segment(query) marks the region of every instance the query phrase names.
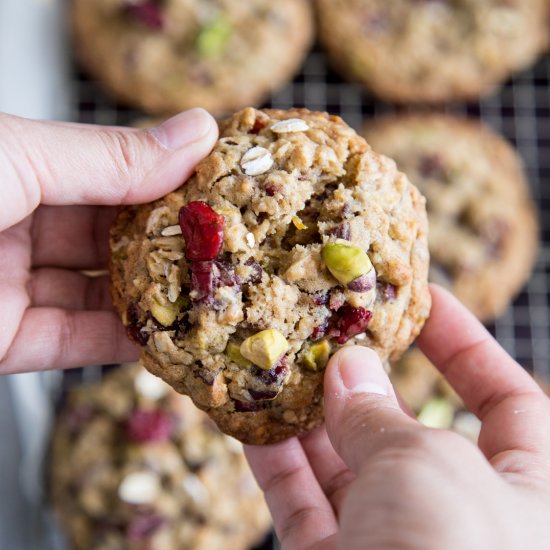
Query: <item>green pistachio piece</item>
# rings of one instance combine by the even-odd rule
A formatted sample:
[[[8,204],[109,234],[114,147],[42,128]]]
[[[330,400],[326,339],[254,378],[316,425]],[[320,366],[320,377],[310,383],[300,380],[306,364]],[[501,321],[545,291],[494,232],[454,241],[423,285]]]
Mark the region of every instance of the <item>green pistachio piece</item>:
[[[201,57],[208,58],[214,58],[219,56],[223,51],[232,32],[232,27],[230,21],[223,15],[221,14],[203,26],[197,38],[197,49]]]
[[[341,242],[329,242],[322,247],[322,257],[328,269],[335,278],[341,283],[345,285],[358,278],[370,272],[373,268],[371,261],[365,251],[359,247]]]
[[[324,339],[311,345],[307,350],[303,358],[303,364],[309,369],[315,371],[322,369],[325,367],[328,361],[331,348],[330,343]]]
[[[173,303],[167,300],[166,303],[161,304],[158,300],[153,300],[150,307],[153,317],[164,326],[167,327],[173,324],[181,310],[185,307],[185,298],[181,296]]]
[[[451,427],[454,415],[454,409],[451,403],[447,399],[441,398],[432,398],[423,407],[417,417],[418,421],[428,427],[447,429]]]
[[[252,362],[247,359],[241,354],[239,345],[233,342],[229,342],[225,351],[227,356],[234,362],[240,366],[245,368],[249,368],[252,366]]]
[[[240,351],[241,355],[256,365],[265,370],[271,369],[289,349],[289,344],[285,337],[278,331],[274,329],[267,329],[252,336],[243,341],[240,347]]]

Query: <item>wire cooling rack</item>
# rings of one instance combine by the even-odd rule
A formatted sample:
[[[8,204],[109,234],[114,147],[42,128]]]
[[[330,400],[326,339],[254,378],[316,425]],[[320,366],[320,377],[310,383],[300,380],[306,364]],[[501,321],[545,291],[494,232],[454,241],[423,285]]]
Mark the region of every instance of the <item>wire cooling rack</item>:
[[[536,66],[512,79],[496,94],[478,103],[466,105],[457,103],[446,107],[446,111],[479,118],[514,144],[523,160],[535,200],[539,210],[542,243],[536,267],[529,281],[519,296],[503,315],[488,327],[505,349],[524,367],[537,376],[550,378],[550,300],[548,277],[550,269],[550,58],[544,57]],[[376,100],[367,94],[359,86],[344,81],[330,69],[322,52],[316,49],[307,58],[302,69],[293,82],[273,93],[266,106],[283,109],[298,106],[338,114],[359,131],[365,119],[394,111],[395,107]],[[127,125],[144,116],[141,112],[119,105],[102,92],[101,88],[75,67],[73,75],[72,121],[106,125]],[[78,369],[65,372],[63,386],[67,388],[83,381],[92,381],[100,377],[103,369]],[[278,547],[274,539],[265,543],[261,548],[265,550]]]

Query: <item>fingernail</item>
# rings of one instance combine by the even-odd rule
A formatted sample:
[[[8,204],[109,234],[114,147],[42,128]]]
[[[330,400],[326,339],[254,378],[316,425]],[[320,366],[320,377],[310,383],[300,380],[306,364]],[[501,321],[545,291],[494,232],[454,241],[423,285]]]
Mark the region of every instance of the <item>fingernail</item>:
[[[203,137],[208,134],[215,122],[210,114],[206,110],[199,108],[195,108],[181,113],[167,120],[160,125],[149,130],[160,144],[167,149],[174,150],[199,140]]]
[[[380,361],[375,352],[366,348],[358,346],[343,348],[339,353],[339,368],[340,376],[345,387],[355,393],[368,393],[382,395],[389,395],[389,389],[390,385],[388,377]]]

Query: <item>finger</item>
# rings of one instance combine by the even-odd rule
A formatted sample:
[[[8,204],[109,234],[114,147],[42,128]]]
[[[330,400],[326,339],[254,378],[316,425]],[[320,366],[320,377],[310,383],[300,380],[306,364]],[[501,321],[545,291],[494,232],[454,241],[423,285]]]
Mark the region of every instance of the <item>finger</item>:
[[[116,215],[116,209],[111,207],[89,206],[74,206],[70,207],[52,206],[39,206],[33,215],[32,232],[32,250],[33,254],[32,263],[34,267],[63,267],[75,269],[95,269],[107,266],[109,256],[108,243],[110,226]]]
[[[274,521],[275,530],[283,548],[296,549],[319,548],[322,542],[337,532],[337,523],[331,506],[318,483],[308,462],[307,457],[298,439],[294,438],[278,444],[265,446],[245,446],[245,453],[258,482],[264,493]]]
[[[197,162],[209,153],[217,137],[217,126],[213,118],[203,109],[193,109],[173,117],[155,129],[145,130],[33,121],[0,113],[0,170],[4,182],[0,187],[0,230],[9,227],[25,217],[41,203],[52,205],[93,204],[101,205],[132,204],[152,201],[173,190],[188,178]]]
[[[424,430],[417,421],[411,418],[401,409],[389,379],[376,353],[368,348],[357,346],[350,346],[340,350],[330,359],[325,375],[325,417],[327,433],[334,448],[355,475],[363,464],[367,463],[373,455],[385,447],[397,445],[406,446],[415,436],[415,432]]]
[[[64,310],[55,308],[29,308],[25,313],[14,340],[4,356],[0,358],[0,373],[5,374],[43,370],[68,368],[81,366],[136,361],[139,355],[136,346],[129,341],[122,324],[114,312],[98,311],[89,312]]]
[[[313,471],[321,488],[338,516],[342,501],[347,491],[348,486],[356,477],[348,468],[342,459],[333,448],[327,433],[325,426],[321,426],[312,432],[301,438],[300,441]]]
[[[55,307],[65,309],[96,311],[100,310],[109,311],[113,310],[112,302],[109,291],[109,276],[91,277],[78,272],[52,268],[41,268],[33,272],[29,284],[29,293],[32,307]]]
[[[442,373],[464,401],[466,406],[484,422],[479,441],[480,447],[489,458],[503,451],[515,449],[550,452],[550,434],[547,428],[550,421],[549,401],[536,383],[498,344],[481,324],[459,301],[446,291],[434,285],[431,287],[433,301],[432,312],[418,340],[419,347]]]

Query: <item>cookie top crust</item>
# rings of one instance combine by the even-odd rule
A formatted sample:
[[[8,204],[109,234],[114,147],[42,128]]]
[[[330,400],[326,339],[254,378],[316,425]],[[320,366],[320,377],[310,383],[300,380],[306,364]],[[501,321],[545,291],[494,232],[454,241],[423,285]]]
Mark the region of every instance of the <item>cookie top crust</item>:
[[[55,426],[50,463],[50,490],[53,503],[74,549],[87,550],[94,548],[116,549],[171,548],[207,550],[214,548],[245,550],[265,536],[270,524],[269,514],[262,495],[246,463],[241,445],[233,439],[220,433],[212,421],[192,404],[189,398],[179,395],[161,380],[136,364],[112,371],[98,383],[80,386],[70,391]]]
[[[430,279],[448,288],[482,320],[489,321],[501,314],[528,278],[532,270],[538,248],[538,229],[536,212],[520,159],[512,147],[501,137],[477,122],[437,114],[433,115],[392,116],[369,122],[365,126],[365,135],[375,149],[394,158],[399,168],[404,171],[426,196],[430,230],[429,241],[431,258]]]
[[[91,0],[72,0],[73,35],[79,56],[84,66],[115,96],[151,113],[168,114],[199,106],[219,115],[248,105],[259,103],[274,89],[293,77],[309,48],[313,37],[313,12],[308,0],[279,0],[275,3],[269,0]]]
[[[439,103],[454,100],[476,99],[491,92],[512,73],[529,67],[547,47],[549,38],[548,3],[543,0],[317,0],[320,25],[320,37],[333,61],[333,65],[351,78],[360,82],[383,99],[400,103],[423,102]]]
[[[340,346],[353,343],[373,347],[384,361],[397,359],[419,332],[429,312],[427,226],[424,198],[402,173],[398,172],[393,161],[373,152],[364,140],[338,117],[297,109],[286,111],[244,109],[221,125],[221,136],[212,153],[197,166],[195,175],[182,187],[155,203],[122,209],[111,231],[113,300],[132,337],[142,345],[145,366],[179,391],[189,395],[228,433],[247,443],[260,444],[279,440],[310,430],[322,421],[322,377],[328,359]]]

